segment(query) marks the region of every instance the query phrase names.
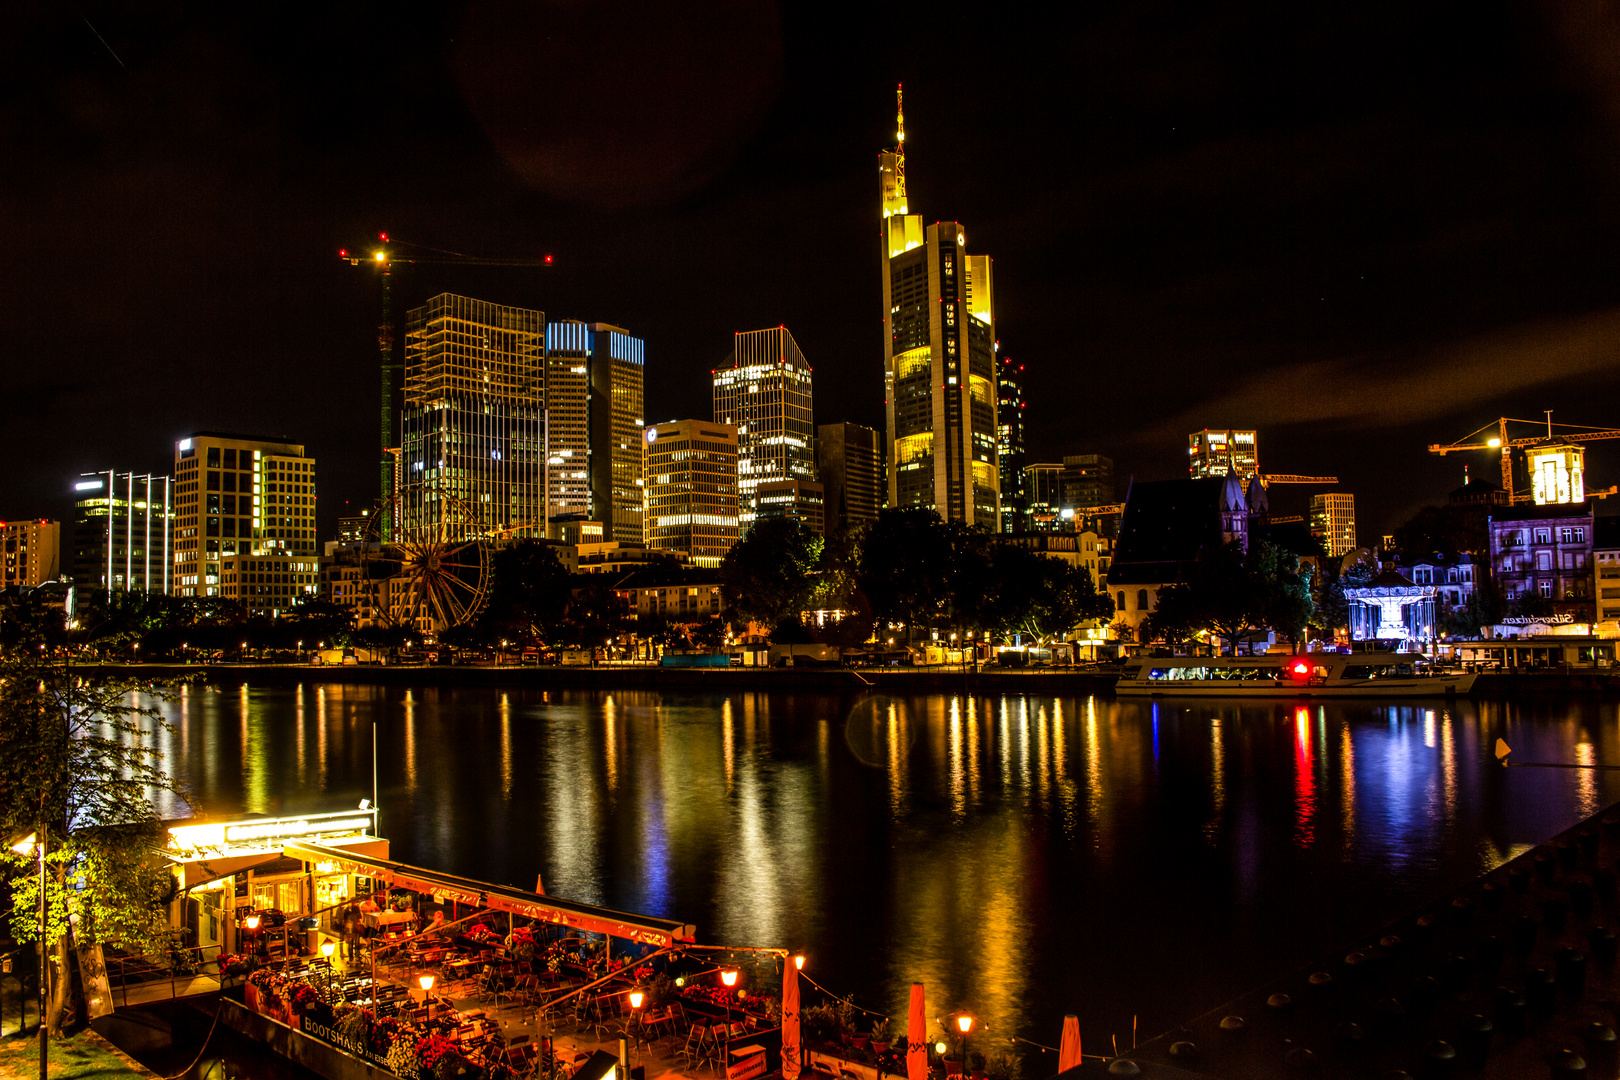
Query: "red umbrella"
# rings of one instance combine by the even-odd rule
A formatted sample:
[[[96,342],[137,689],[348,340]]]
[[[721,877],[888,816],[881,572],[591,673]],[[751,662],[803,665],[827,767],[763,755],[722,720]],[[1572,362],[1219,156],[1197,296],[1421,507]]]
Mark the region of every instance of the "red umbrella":
[[[1073,1015],[1067,1015],[1064,1020],[1059,1052],[1058,1069],[1059,1074],[1080,1065],[1082,1060],[1081,1041],[1077,1017]]]
[[[928,1035],[923,983],[912,984],[908,1018],[907,1041],[907,1080],[928,1080]]]
[[[801,1061],[800,997],[795,959],[787,956],[784,961],[782,1000],[782,1074],[785,1080],[795,1080],[800,1075]]]

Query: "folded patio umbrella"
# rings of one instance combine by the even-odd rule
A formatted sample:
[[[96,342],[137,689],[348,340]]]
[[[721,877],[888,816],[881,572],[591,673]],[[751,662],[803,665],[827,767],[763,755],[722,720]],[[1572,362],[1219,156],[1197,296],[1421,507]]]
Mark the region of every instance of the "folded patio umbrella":
[[[1058,1059],[1058,1073],[1064,1072],[1079,1065],[1082,1061],[1081,1040],[1077,1017],[1073,1015],[1067,1015],[1064,1019]]]
[[[924,991],[923,983],[912,984],[907,1029],[907,1080],[928,1080],[928,1038]]]

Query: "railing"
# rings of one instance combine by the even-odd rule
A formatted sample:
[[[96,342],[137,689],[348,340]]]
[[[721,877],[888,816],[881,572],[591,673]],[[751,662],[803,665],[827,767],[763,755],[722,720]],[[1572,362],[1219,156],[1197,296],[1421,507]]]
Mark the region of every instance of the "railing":
[[[211,978],[219,983],[218,962],[221,945],[172,948],[167,955],[149,956],[119,956],[106,958],[109,985],[117,997],[117,991],[122,990],[122,1003],[126,1008],[129,1004],[130,987],[156,986],[166,981],[169,985],[171,1001],[178,997],[178,987],[181,981],[190,981],[199,978]]]

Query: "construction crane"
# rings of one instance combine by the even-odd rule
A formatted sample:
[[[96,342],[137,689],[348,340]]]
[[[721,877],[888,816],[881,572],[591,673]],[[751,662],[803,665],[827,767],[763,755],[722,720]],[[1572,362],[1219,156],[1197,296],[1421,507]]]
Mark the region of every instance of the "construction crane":
[[[1515,494],[1512,473],[1512,449],[1549,443],[1555,438],[1573,442],[1583,442],[1620,438],[1620,429],[1561,424],[1556,425],[1551,421],[1552,410],[1546,410],[1546,421],[1529,421],[1503,417],[1483,426],[1454,443],[1429,445],[1428,451],[1442,456],[1454,452],[1490,449],[1500,449],[1502,488],[1510,504],[1531,501],[1532,494]],[[1509,439],[1508,423],[1544,425],[1547,433],[1533,437]],[[1481,434],[1494,427],[1498,433],[1479,442]],[[1573,430],[1554,433],[1554,426]]]
[[[338,256],[352,266],[369,265],[378,269],[381,283],[382,315],[378,330],[380,362],[380,410],[381,432],[379,498],[385,506],[394,493],[394,478],[398,449],[394,444],[394,391],[403,384],[403,365],[395,360],[395,340],[391,302],[391,269],[394,264],[430,264],[467,266],[545,268],[553,265],[553,257],[489,259],[420,245],[391,240],[384,231],[366,255],[347,248],[339,249]],[[400,254],[390,249],[389,244],[407,247],[427,254]],[[381,521],[383,540],[392,540],[391,521]]]
[[[1340,481],[1335,476],[1308,476],[1289,474],[1256,474],[1264,487],[1273,484],[1336,484]]]

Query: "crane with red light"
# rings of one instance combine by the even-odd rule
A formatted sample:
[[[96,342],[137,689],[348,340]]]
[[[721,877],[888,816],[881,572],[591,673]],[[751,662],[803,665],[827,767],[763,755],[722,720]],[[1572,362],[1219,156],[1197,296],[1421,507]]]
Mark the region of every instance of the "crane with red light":
[[[371,265],[379,271],[382,294],[382,318],[378,330],[380,361],[380,406],[381,438],[379,499],[385,507],[394,494],[394,475],[398,449],[394,444],[394,390],[403,383],[403,365],[395,360],[391,289],[391,269],[394,264],[427,264],[482,267],[546,268],[554,264],[551,253],[537,258],[484,258],[427,246],[390,240],[388,232],[378,233],[378,243],[367,255],[345,248],[339,250],[338,257],[353,266]],[[380,521],[384,540],[391,539],[391,521]],[[402,254],[390,249],[390,245],[406,247],[425,254]]]

